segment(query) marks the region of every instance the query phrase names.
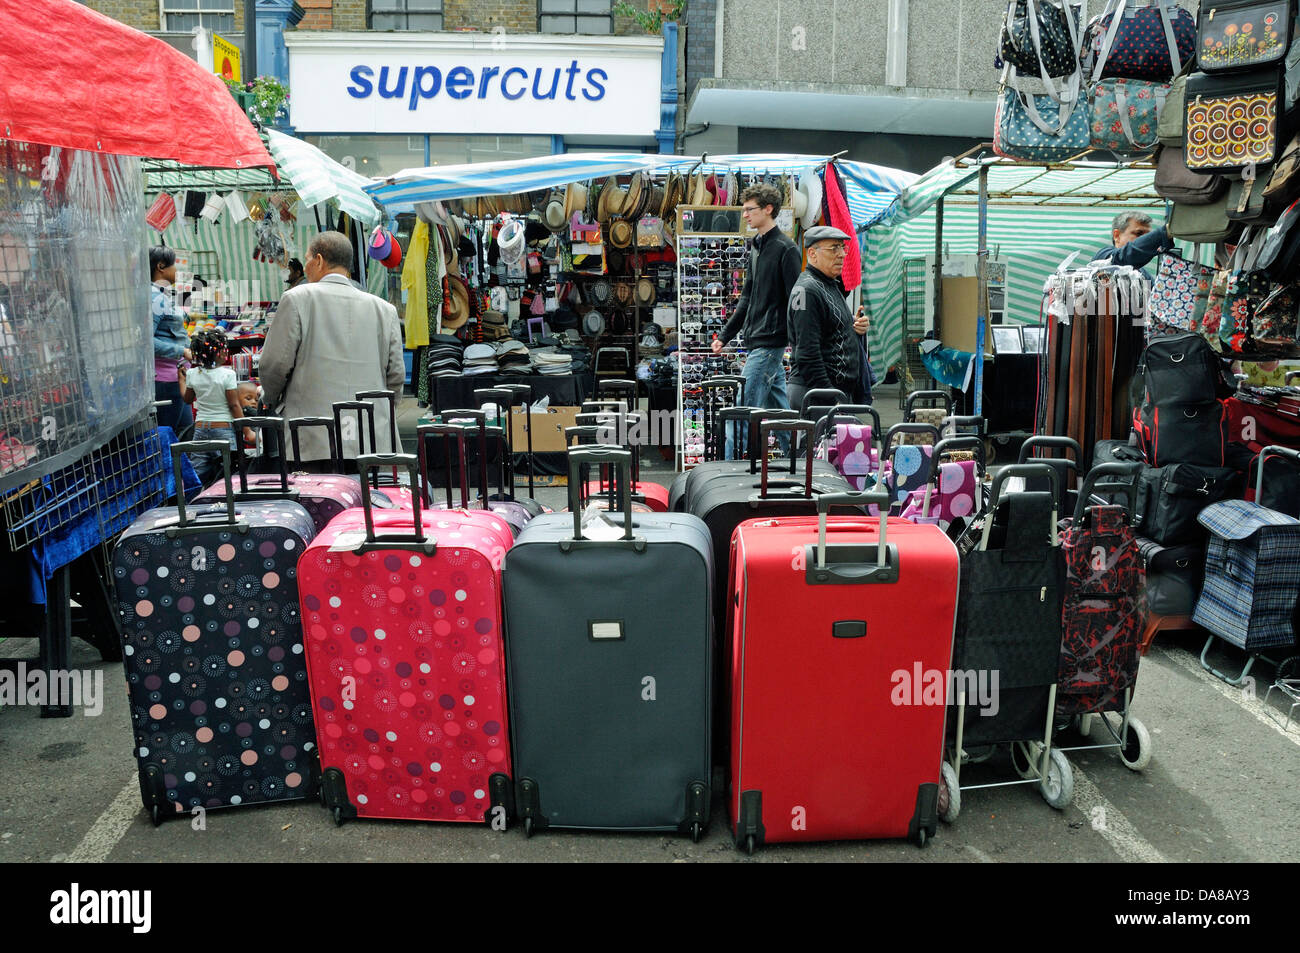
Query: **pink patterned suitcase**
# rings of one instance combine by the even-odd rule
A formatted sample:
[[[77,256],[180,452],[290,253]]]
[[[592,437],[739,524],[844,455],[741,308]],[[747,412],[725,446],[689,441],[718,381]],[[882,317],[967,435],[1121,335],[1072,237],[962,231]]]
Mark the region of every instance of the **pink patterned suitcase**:
[[[512,813],[512,787],[502,639],[501,566],[513,539],[505,521],[487,511],[374,510],[363,486],[364,508],[340,514],[305,550],[298,567],[307,666],[322,769],[322,798],[337,823],[356,817],[504,824]],[[397,465],[415,473],[415,456],[379,455],[359,458],[363,479],[376,467]]]
[[[985,470],[983,440],[973,436],[958,436],[942,440],[936,445],[930,458],[926,484],[922,488],[913,490],[901,510],[900,517],[913,522],[934,524],[945,530],[958,517],[971,518],[982,509],[982,481]],[[943,462],[942,457],[961,448],[971,448],[976,459]]]
[[[279,438],[279,472],[274,474],[247,474],[242,454],[238,471],[238,491],[234,498],[240,502],[281,499],[295,501],[303,506],[311,516],[317,532],[321,531],[333,518],[346,509],[359,507],[361,503],[361,490],[358,478],[335,474],[289,473],[284,453],[284,419],[276,417],[248,417],[241,420],[239,427],[275,432]],[[330,434],[331,458],[335,459],[335,439],[331,423],[325,418],[305,418],[290,421],[294,436],[294,458],[298,459],[297,427],[325,424],[331,426]],[[224,485],[216,483],[197,496],[197,502],[215,502],[224,499]],[[242,444],[242,436],[237,428],[236,442]]]
[[[874,409],[867,405],[840,405],[818,423],[817,458],[830,462],[854,490],[862,491],[874,486],[880,466],[880,454],[878,446],[882,432],[880,417]],[[870,414],[874,423],[865,425],[859,418],[860,414]]]

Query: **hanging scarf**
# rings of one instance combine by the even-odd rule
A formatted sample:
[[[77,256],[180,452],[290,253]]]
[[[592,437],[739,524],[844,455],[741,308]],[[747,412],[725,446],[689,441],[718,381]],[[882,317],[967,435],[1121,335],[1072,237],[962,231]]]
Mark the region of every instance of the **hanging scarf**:
[[[846,243],[846,255],[841,279],[847,293],[861,285],[862,271],[862,261],[856,233],[845,197],[844,188],[834,163],[827,163],[824,179],[824,193],[829,211],[829,221],[832,227],[839,229],[851,237]]]
[[[401,274],[401,286],[406,295],[405,320],[405,346],[409,351],[429,344],[427,301],[427,263],[429,243],[429,225],[423,221],[417,221],[411,235]]]

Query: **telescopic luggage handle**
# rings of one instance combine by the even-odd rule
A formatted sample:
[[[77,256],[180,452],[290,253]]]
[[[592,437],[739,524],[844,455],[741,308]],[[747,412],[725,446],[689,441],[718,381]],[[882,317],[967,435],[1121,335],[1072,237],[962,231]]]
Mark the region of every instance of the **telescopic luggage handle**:
[[[720,457],[725,458],[725,441],[727,425],[742,421],[746,426],[746,432],[749,431],[750,414],[759,409],[746,406],[738,402],[739,404],[719,409],[714,417],[715,435],[715,440],[721,441]],[[737,439],[733,444],[733,450],[739,451],[743,441]]]
[[[354,400],[368,402],[376,400],[383,400],[387,402],[389,407],[389,423],[390,437],[394,451],[398,444],[398,431],[396,419],[396,407],[397,403],[396,394],[389,390],[370,390],[357,392]]]
[[[980,492],[980,481],[986,469],[983,440],[973,435],[962,435],[942,439],[935,445],[929,460],[922,507],[922,515],[928,517],[930,513],[930,505],[933,489],[938,483],[943,455],[962,448],[970,448],[975,451],[977,472],[976,483],[976,499],[971,502],[977,505]]]
[[[1034,435],[1025,440],[1020,449],[1017,463],[1023,464],[1031,460],[1031,451],[1037,447],[1049,449],[1071,450],[1074,455],[1073,461],[1066,457],[1061,458],[1067,465],[1077,471],[1079,467],[1079,462],[1082,458],[1082,451],[1079,443],[1071,438],[1045,435]],[[1059,459],[1048,457],[1047,459]]]
[[[629,409],[635,408],[638,389],[637,382],[633,380],[623,379],[605,379],[597,382],[595,395],[597,399],[604,399],[607,394],[616,397],[621,395],[626,396]]]
[[[369,454],[376,454],[377,444],[374,405],[368,401],[353,400],[336,402],[332,406],[334,425],[337,435],[340,462],[345,458],[344,441],[345,430],[343,423],[345,413],[355,412],[357,425],[358,457]],[[378,474],[374,474],[374,486],[378,488]],[[368,431],[369,443],[365,440]]]
[[[931,401],[941,401],[946,416],[951,415],[952,407],[952,400],[951,395],[943,391],[931,390],[929,391],[915,391],[908,395],[905,405],[904,420],[910,422],[911,414],[917,402],[922,400]]]
[[[628,449],[617,444],[602,443],[602,437],[608,437],[608,428],[595,423],[578,423],[577,425],[564,428],[565,439],[568,452],[572,452],[574,448],[590,446],[613,446],[622,449]],[[607,481],[604,475],[605,471],[602,466],[597,482],[609,485],[600,492],[607,495],[608,503],[611,510],[617,506],[617,494],[622,484],[617,481],[617,473],[611,473]],[[588,496],[586,489],[586,482],[582,481],[579,487],[577,505],[574,504],[572,492],[570,494],[570,509],[579,509]],[[601,414],[575,415],[575,421],[585,418],[599,418],[607,415]],[[631,485],[626,488],[630,494],[635,485]]]
[[[418,460],[415,455],[386,453],[360,455],[357,460],[362,490],[362,505],[365,523],[366,541],[359,551],[376,548],[413,550],[431,554],[436,550],[436,540],[427,538],[424,533],[422,521],[422,503],[418,492],[412,492],[413,532],[408,534],[377,534],[374,523],[370,480],[371,472],[387,467],[402,468],[410,474],[412,486],[418,486]]]
[[[872,419],[872,436],[871,443],[880,446],[882,434],[882,425],[879,413],[871,405],[841,404],[830,408],[828,413],[817,422],[818,429],[813,440],[819,439],[823,434],[829,435],[830,429],[840,422],[853,423],[860,423],[859,417],[863,414],[869,414]],[[821,429],[824,423],[825,430]]]
[[[880,490],[833,492],[818,497],[818,538],[815,563],[807,567],[805,577],[809,584],[844,584],[889,583],[897,580],[897,558],[890,559],[887,538],[887,515],[891,500],[888,492]],[[876,549],[876,562],[851,566],[828,567],[826,562],[827,544],[827,523],[830,510],[835,507],[850,507],[859,508],[875,504],[879,511],[879,539]],[[866,634],[864,629],[851,635],[838,637],[852,637]]]
[[[267,416],[265,417],[244,417],[233,422],[232,426],[239,455],[237,466],[239,482],[239,493],[241,497],[271,496],[278,497],[297,497],[297,492],[290,489],[285,451],[286,447],[284,438],[285,420],[281,417]],[[247,467],[243,456],[244,444],[242,431],[244,427],[259,431],[276,434],[278,448],[280,487],[256,487],[250,492],[247,482]]]
[[[1141,463],[1103,463],[1093,468],[1084,479],[1073,514],[1074,525],[1080,525],[1090,510],[1089,499],[1092,493],[1096,492],[1109,496],[1121,494],[1127,497],[1126,514],[1131,524],[1136,511],[1137,499],[1137,483],[1132,478],[1140,474],[1142,467]],[[1102,483],[1102,478],[1111,476],[1119,478],[1131,478],[1126,482],[1114,481]]]
[[[703,381],[699,386],[704,391],[727,389],[734,389],[736,393],[736,404],[743,403],[744,378],[739,376],[719,375]]]
[[[1050,484],[1052,504],[1050,533],[1052,547],[1058,544],[1058,509],[1060,477],[1057,471],[1046,463],[1026,463],[1006,466],[999,471],[994,478],[988,514],[985,519],[980,545],[980,551],[987,550],[995,512],[1001,500],[1000,496],[1002,487],[1006,480],[1012,477],[1028,478],[1046,476]]]
[[[1262,497],[1264,465],[1269,454],[1286,457],[1300,466],[1300,451],[1282,446],[1271,445],[1263,448],[1259,455],[1259,464],[1257,470],[1255,491],[1256,492],[1255,500],[1257,504]]]
[[[501,384],[498,389],[510,392],[512,396],[511,413],[515,405],[521,405],[524,409],[523,418],[526,440],[528,467],[528,488],[530,500],[535,498],[535,467],[533,445],[531,430],[531,410],[533,389],[530,384]],[[514,472],[512,464],[510,494],[514,495]],[[507,421],[506,439],[509,444],[511,430],[508,416]]]
[[[932,438],[931,447],[941,441],[941,434],[938,428],[931,424],[913,423],[901,423],[890,427],[882,442],[882,463],[890,459],[898,447],[903,445],[893,443],[894,437],[899,434],[914,434],[930,436]]]
[[[236,515],[232,475],[231,447],[228,442],[221,440],[177,442],[171,445],[179,525],[166,529],[166,535],[170,537],[207,530],[233,528],[240,532],[247,532],[248,524]],[[222,456],[226,510],[224,523],[204,521],[202,514],[192,520],[188,518],[185,500],[182,461],[185,453],[220,452]]]
[[[291,418],[288,422],[293,452],[293,465],[301,467],[302,463],[299,433],[304,427],[322,427],[326,430],[329,447],[330,459],[330,466],[333,472],[342,473],[342,466],[334,420],[330,418],[315,416]]]
[[[808,410],[818,405],[819,400],[825,407],[849,402],[849,396],[837,388],[814,388],[805,393],[798,409],[798,419],[808,419]]]
[[[780,432],[791,432],[793,445],[793,436],[800,433],[806,434],[810,440],[817,426],[812,422],[805,420],[763,420],[758,427],[759,432],[758,437],[762,446],[766,446],[769,434]],[[813,454],[809,451],[805,456],[805,472],[803,498],[812,499]],[[767,454],[763,453],[761,464],[761,478],[759,499],[764,500],[769,499],[768,475],[769,471]],[[796,458],[791,454],[791,472],[794,473]]]
[[[962,436],[964,429],[972,430],[975,435],[984,436],[987,429],[986,419],[981,415],[949,415],[942,420],[940,427],[941,431],[946,431],[949,427],[953,428],[951,436]]]
[[[582,533],[582,509],[577,494],[581,483],[580,472],[582,464],[611,465],[620,478],[620,484],[627,487],[630,477],[632,453],[624,448],[605,446],[592,446],[568,450],[570,508],[574,517],[574,534],[572,540],[563,540],[560,544],[561,551],[568,552],[578,544],[593,542],[584,540]],[[617,543],[634,543],[634,548],[644,549],[644,541],[634,539],[631,493],[625,493],[623,499],[624,535]]]
[[[790,409],[767,409],[759,408],[749,410],[749,451],[750,473],[755,474],[759,469],[759,453],[765,461],[767,457],[765,438],[760,445],[761,424],[766,421],[793,421],[802,419],[797,411]],[[796,473],[796,457],[792,444],[790,458],[790,473]]]

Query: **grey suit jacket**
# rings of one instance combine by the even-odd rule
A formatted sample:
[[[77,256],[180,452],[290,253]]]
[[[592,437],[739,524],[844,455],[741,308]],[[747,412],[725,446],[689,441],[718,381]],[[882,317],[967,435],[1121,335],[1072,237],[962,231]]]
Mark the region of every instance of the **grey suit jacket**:
[[[302,416],[332,416],[332,403],[353,400],[358,391],[389,389],[401,397],[404,382],[403,339],[395,307],[379,297],[357,290],[345,276],[329,274],[316,283],[305,283],[284,292],[261,353],[259,374],[267,405],[290,418]],[[329,444],[321,428],[305,428],[300,436],[303,461],[329,459]],[[376,402],[377,445],[381,452],[402,451],[391,446],[388,411],[384,402]],[[355,413],[345,416],[341,448],[344,459],[355,459],[358,453]]]

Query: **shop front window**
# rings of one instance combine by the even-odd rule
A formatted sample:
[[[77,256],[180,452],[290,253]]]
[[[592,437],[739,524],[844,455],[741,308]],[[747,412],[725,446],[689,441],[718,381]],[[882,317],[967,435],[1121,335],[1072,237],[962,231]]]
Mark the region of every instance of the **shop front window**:
[[[539,33],[609,35],[613,33],[612,0],[538,0]]]
[[[369,0],[367,7],[367,20],[370,29],[380,31],[388,30],[441,31],[443,27],[443,0]]]
[[[344,135],[340,136],[306,136],[307,141],[315,145],[336,161],[364,176],[375,177],[392,174],[404,169],[424,167],[425,163],[425,137],[420,135]]]
[[[551,139],[546,136],[500,135],[430,135],[430,150],[429,161],[431,165],[444,165],[513,160],[551,154]]]
[[[196,27],[230,33],[235,30],[235,19],[234,0],[163,0],[161,29],[166,32],[190,32]]]

